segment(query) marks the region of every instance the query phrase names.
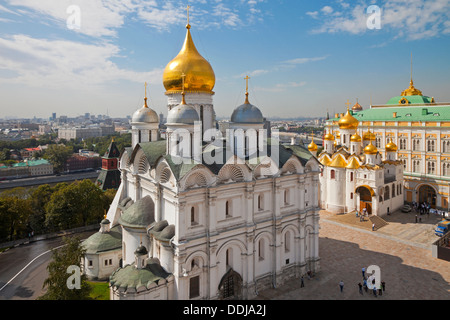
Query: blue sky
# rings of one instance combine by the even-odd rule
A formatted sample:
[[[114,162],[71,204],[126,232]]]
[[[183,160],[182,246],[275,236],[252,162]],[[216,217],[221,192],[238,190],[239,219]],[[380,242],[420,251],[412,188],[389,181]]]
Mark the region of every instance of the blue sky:
[[[382,105],[408,87],[410,75],[410,57],[413,53],[413,76],[416,87],[439,102],[450,102],[450,0],[316,1],[272,0],[186,0],[182,1],[136,0],[4,0],[0,2],[0,116],[49,117],[53,111],[59,115],[76,116],[86,113],[125,117],[143,105],[144,82],[149,82],[149,105],[158,112],[166,113],[166,99],[162,82],[162,73],[167,63],[175,57],[181,48],[186,32],[186,5],[190,5],[191,31],[198,50],[211,64],[216,74],[215,107],[218,117],[229,117],[233,109],[244,102],[245,74],[250,76],[250,101],[259,107],[266,117],[318,117],[345,111],[347,99],[353,105],[357,99],[366,109],[370,103]],[[366,10],[373,4],[380,8],[380,29],[369,29],[366,24],[376,16]],[[71,27],[79,21],[80,28],[68,28],[68,21]],[[79,7],[79,16],[72,10]]]

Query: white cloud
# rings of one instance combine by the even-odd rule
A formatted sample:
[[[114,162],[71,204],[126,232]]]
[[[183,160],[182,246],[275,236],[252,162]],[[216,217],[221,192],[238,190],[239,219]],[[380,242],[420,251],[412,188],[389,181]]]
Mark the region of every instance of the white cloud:
[[[93,44],[84,44],[61,40],[35,39],[25,35],[16,35],[9,38],[0,38],[0,51],[2,55],[0,62],[0,70],[6,71],[14,75],[7,78],[0,78],[0,82],[18,84],[34,87],[57,88],[88,88],[92,86],[104,86],[122,80],[140,83],[148,82],[154,84],[159,84],[163,70],[156,69],[149,72],[141,72],[122,69],[110,60],[118,56],[120,51],[118,47],[109,43]]]
[[[322,56],[320,57],[303,58],[299,58],[288,60],[281,63],[284,65],[294,65],[303,64],[311,62],[319,61],[324,60],[328,57],[326,56]]]
[[[332,7],[328,6],[324,6],[321,10],[322,12],[326,14],[330,14],[334,11]]]
[[[393,33],[395,38],[402,37],[409,40],[415,40],[433,37],[450,32],[449,27],[448,20],[450,20],[450,0],[385,0],[381,3],[376,3],[381,9],[381,29]],[[323,7],[321,11],[323,15],[319,17],[319,12],[307,12],[306,14],[317,19],[322,22],[320,26],[312,30],[313,33],[342,33],[361,34],[370,31],[367,27],[367,20],[370,15],[366,12],[368,7],[373,4],[373,1],[359,1],[355,6],[339,0],[342,8],[341,11],[336,11],[331,15],[333,8]]]
[[[78,6],[81,11],[81,28],[75,32],[94,37],[117,37],[117,31],[126,23],[126,19],[140,20],[152,27],[159,30],[166,30],[175,25],[182,25],[186,23],[186,2],[182,0],[65,0],[7,0],[10,9],[0,5],[0,11],[10,10],[15,6],[18,11],[43,23],[50,21],[65,29],[67,20],[71,16],[67,12],[67,8],[72,5]],[[248,1],[236,0],[232,2],[219,0],[210,1],[200,0],[190,0],[192,23],[200,28],[223,27],[237,28],[247,24],[252,24],[258,21],[262,21],[263,13],[257,6],[264,0],[252,0]],[[42,22],[43,18],[47,20]]]

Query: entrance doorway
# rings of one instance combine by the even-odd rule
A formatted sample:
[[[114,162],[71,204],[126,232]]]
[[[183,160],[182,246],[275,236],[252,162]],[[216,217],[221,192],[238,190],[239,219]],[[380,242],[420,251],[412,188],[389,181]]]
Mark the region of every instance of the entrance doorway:
[[[230,268],[224,276],[220,282],[219,287],[219,295],[222,300],[238,300],[242,299],[242,282],[243,284],[242,278],[239,274]]]
[[[373,191],[367,187],[365,186],[361,186],[356,189],[357,194],[358,193],[359,193],[360,199],[360,209],[361,213],[365,208],[367,210],[367,214],[370,215],[372,214],[372,199]]]
[[[432,208],[436,208],[436,203],[437,195],[435,189],[428,185],[422,185],[419,189],[418,198],[418,202],[421,203],[426,202],[431,205]]]

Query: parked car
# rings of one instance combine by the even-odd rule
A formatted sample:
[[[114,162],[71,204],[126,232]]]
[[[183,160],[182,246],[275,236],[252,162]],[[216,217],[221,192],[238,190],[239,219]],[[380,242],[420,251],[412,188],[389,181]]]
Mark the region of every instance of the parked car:
[[[411,212],[412,209],[411,206],[408,205],[404,205],[401,210],[401,211],[406,213]]]

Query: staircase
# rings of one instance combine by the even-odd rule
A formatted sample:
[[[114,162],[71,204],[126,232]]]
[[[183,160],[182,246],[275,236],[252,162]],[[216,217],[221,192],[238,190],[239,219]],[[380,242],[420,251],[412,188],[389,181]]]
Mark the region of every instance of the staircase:
[[[377,230],[387,225],[388,225],[388,221],[387,223],[385,220],[378,216],[370,216],[369,218],[373,225],[374,223],[375,225],[375,230]]]

